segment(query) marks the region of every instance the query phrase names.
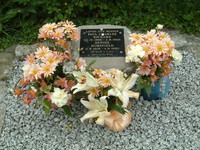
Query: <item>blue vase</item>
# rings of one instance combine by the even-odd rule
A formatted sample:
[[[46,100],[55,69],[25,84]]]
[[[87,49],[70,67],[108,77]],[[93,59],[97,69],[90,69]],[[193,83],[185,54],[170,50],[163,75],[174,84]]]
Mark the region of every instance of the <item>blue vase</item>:
[[[158,81],[154,82],[154,86],[151,87],[151,91],[149,97],[147,94],[145,90],[146,89],[141,89],[141,95],[143,96],[144,100],[150,100],[148,101],[160,99],[166,97],[169,91],[170,85],[170,79],[167,77],[163,77],[165,78],[160,78]]]

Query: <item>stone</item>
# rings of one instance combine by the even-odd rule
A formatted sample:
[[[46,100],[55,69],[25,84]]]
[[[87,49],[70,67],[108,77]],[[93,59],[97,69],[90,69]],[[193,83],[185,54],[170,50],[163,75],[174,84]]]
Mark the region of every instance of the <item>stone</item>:
[[[0,52],[0,80],[8,80],[10,74],[9,74],[12,68],[12,63],[15,57],[13,53]]]
[[[80,40],[72,42],[72,48],[76,50],[76,49],[80,49],[81,51],[74,57],[83,57],[86,61],[88,65],[92,60],[96,59],[96,63],[91,67],[95,68],[108,69],[113,68],[122,69],[126,69],[129,65],[125,63],[126,49],[127,47],[130,43],[129,36],[131,32],[128,28],[124,26],[108,25],[86,25],[82,26],[78,27],[79,32],[80,30],[81,36]],[[84,49],[82,49],[82,46],[84,46]]]
[[[23,59],[28,55],[34,52],[35,52],[38,47],[36,44],[31,44],[33,45],[18,45],[15,50],[15,54],[18,59],[22,60]]]
[[[3,125],[4,125],[4,118],[6,109],[6,105],[5,104],[0,102],[0,133],[1,133]]]
[[[5,95],[6,89],[7,89],[6,82],[0,81],[0,103],[3,102],[3,99]]]

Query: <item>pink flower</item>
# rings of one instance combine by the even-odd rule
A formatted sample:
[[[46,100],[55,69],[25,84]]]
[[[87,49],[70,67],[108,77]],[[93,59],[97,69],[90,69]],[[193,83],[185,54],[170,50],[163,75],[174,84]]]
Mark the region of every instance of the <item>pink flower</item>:
[[[100,78],[98,80],[99,84],[104,87],[107,87],[111,85],[111,79],[109,75],[105,74],[106,75],[100,76]]]
[[[137,69],[137,73],[141,75],[147,75],[148,76],[149,75],[151,70],[150,69],[149,67],[145,66],[141,66]]]
[[[68,34],[68,38],[71,38],[73,40],[78,40],[80,37],[80,33],[76,30]]]
[[[153,53],[156,55],[160,55],[164,53],[167,53],[168,49],[167,45],[162,41],[157,40],[155,41],[154,42],[152,46]]]
[[[25,60],[25,63],[28,64],[34,64],[35,60],[35,56],[32,54],[29,55],[28,54]]]
[[[106,72],[104,70],[100,69],[93,69],[95,70],[91,73],[94,75],[100,76],[106,74]]]
[[[64,39],[60,39],[58,40],[57,40],[56,44],[59,45],[63,48],[67,48],[69,46],[68,42]]]
[[[46,47],[42,46],[44,47],[39,47],[35,53],[35,57],[38,59],[44,59],[48,53],[49,54],[51,52],[48,47]]]
[[[67,89],[68,87],[68,80],[67,82],[66,77],[64,78],[58,77],[59,80],[55,80],[54,83],[56,85],[62,87],[60,88],[64,88]]]
[[[86,61],[82,58],[77,58],[77,64],[75,65],[75,69],[79,69],[84,70],[86,66]]]
[[[130,34],[130,38],[128,38],[132,41],[130,42],[135,42],[135,44],[140,44],[143,40],[143,35],[142,34],[132,33],[134,34]]]
[[[44,75],[44,77],[47,77],[54,73],[56,65],[55,67],[54,64],[46,63],[42,63],[41,66],[41,71]]]
[[[94,87],[96,88],[91,88],[87,90],[87,93],[91,95],[93,97],[94,97],[98,96],[100,91],[98,87]]]
[[[64,32],[66,33],[73,32],[73,30],[77,30],[76,29],[75,25],[71,22],[72,23],[69,22],[65,22],[67,23],[63,25],[63,26],[65,30]]]
[[[32,64],[28,73],[28,78],[34,79],[38,80],[37,79],[41,78],[41,75],[40,66],[36,64],[33,64],[33,66]]]
[[[60,28],[59,28],[55,29],[55,30],[52,34],[52,38],[58,40],[62,39],[63,38],[65,34],[64,33],[64,29]]]
[[[169,49],[170,51],[171,50],[175,48],[175,45],[173,41],[169,38],[165,38],[164,40],[163,38],[163,41]],[[170,53],[171,51],[168,52]]]

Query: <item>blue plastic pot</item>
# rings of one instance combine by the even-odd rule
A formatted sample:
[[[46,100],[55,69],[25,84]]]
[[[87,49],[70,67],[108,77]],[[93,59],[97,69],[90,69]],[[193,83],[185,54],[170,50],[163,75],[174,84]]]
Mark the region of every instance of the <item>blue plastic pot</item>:
[[[141,95],[143,96],[144,100],[150,100],[148,101],[160,99],[166,97],[169,91],[170,85],[170,79],[167,77],[163,77],[165,78],[160,78],[158,81],[154,82],[154,86],[151,87],[151,91],[149,97],[147,94],[145,90],[146,89],[141,89]]]

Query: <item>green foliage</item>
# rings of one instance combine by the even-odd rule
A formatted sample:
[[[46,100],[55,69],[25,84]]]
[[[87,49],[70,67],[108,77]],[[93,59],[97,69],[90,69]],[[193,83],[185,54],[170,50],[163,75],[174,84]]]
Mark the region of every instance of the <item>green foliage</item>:
[[[182,33],[187,33],[199,35],[200,33],[200,2],[197,0],[163,0],[165,1],[157,0],[112,0],[106,1],[108,0],[61,0],[57,1],[53,0],[2,0],[0,3],[0,35],[2,39],[0,41],[1,49],[7,46],[7,45],[16,43],[23,44],[29,44],[36,41],[37,39],[38,28],[43,24],[49,22],[55,22],[65,20],[72,20],[75,24],[79,25],[90,24],[105,24],[124,25],[130,28],[130,29],[146,31],[146,30],[154,28],[158,24],[162,24],[169,28],[173,28],[180,29]],[[15,41],[9,44],[4,38],[10,39],[8,41]]]
[[[126,112],[124,108],[121,106],[123,105],[122,101],[117,98],[117,105],[116,102],[116,97],[114,97],[110,96],[108,102],[108,107],[110,110],[114,110],[122,114],[125,114]]]
[[[38,100],[39,105],[40,103],[44,108],[44,110],[47,116],[48,115],[50,114],[51,106],[51,102],[48,102],[50,101],[39,99],[41,100]]]
[[[68,106],[64,105],[63,107],[62,105],[62,108],[68,116],[72,117],[72,115],[70,110]]]
[[[144,89],[145,89],[146,92],[148,96],[150,95],[151,91],[151,78],[147,76],[139,76],[138,80],[137,81],[137,87],[139,90]]]

